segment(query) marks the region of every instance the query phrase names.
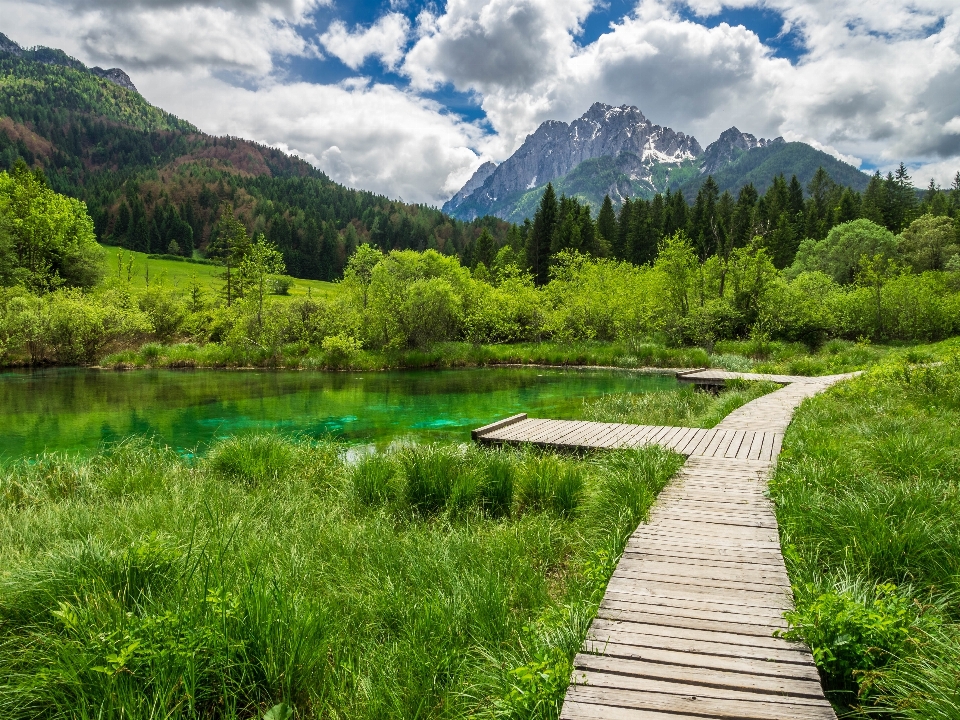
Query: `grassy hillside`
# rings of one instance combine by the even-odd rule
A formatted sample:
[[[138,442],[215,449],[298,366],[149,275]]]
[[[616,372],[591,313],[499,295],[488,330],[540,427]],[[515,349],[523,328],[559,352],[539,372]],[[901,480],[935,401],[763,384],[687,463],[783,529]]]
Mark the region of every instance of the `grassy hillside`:
[[[222,267],[204,262],[192,262],[186,259],[160,258],[118,247],[104,246],[104,266],[106,279],[118,278],[129,279],[133,288],[144,288],[148,284],[161,284],[184,290],[196,282],[210,293],[218,293],[225,283],[220,277],[223,272]],[[335,283],[306,279],[296,279],[291,286],[287,297],[331,297],[338,291]]]

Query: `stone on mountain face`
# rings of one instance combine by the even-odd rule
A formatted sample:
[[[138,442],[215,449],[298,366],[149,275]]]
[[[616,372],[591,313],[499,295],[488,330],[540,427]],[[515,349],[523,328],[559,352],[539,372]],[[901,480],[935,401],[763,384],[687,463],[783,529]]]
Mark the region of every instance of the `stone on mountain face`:
[[[90,72],[95,75],[134,92],[138,92],[130,77],[121,68],[113,68],[105,70],[97,66],[97,67],[90,68]]]

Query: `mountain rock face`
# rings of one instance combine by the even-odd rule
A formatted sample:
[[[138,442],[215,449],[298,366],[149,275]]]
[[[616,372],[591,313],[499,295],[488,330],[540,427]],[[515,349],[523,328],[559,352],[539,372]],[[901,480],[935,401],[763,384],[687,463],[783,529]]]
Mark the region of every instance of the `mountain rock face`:
[[[733,161],[743,152],[777,143],[784,143],[784,139],[780,137],[770,140],[757,138],[751,134],[740,132],[738,128],[732,127],[722,133],[716,141],[708,145],[704,153],[703,164],[700,170],[700,174],[712,174],[725,165]]]
[[[487,161],[481,165],[467,182],[448,202],[444,204],[444,211],[447,212],[449,207],[451,211],[456,208],[468,197],[483,184],[496,169],[497,165],[493,162]]]
[[[9,38],[4,34],[0,32],[0,53],[7,53],[20,58],[23,54],[23,48],[17,43]]]
[[[138,91],[131,79],[121,68],[113,68],[105,70],[97,66],[90,68],[90,72],[95,75],[134,92]]]
[[[5,54],[50,65],[58,65],[89,73],[96,76],[109,81],[134,92],[138,92],[130,77],[120,68],[105,69],[98,67],[89,68],[81,62],[71,57],[61,50],[40,46],[27,50],[0,32],[0,55]]]
[[[631,179],[644,180],[650,166],[657,164],[679,164],[699,156],[703,151],[695,138],[652,123],[635,107],[623,106],[615,107],[596,102],[583,116],[569,124],[559,121],[545,121],[521,146],[512,156],[494,169],[480,186],[463,196],[466,187],[457,195],[459,202],[449,201],[443,211],[454,212],[461,207],[459,216],[468,219],[489,213],[501,215],[497,210],[497,202],[509,196],[516,196],[565,175],[585,161],[595,158],[625,154],[635,156]]]

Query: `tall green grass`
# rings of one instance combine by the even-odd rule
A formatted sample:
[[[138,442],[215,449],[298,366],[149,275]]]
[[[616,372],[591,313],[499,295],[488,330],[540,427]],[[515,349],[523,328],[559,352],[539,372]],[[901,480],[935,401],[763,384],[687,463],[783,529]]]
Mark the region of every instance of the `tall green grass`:
[[[599,422],[712,428],[731,412],[749,402],[782,387],[774,383],[733,381],[725,388],[716,394],[699,390],[691,385],[685,385],[678,390],[615,394],[607,395],[584,403],[583,415],[585,419]]]
[[[681,459],[657,448],[576,459],[519,450],[492,450],[453,445],[402,447],[348,463],[342,446],[256,434],[220,442],[202,458],[188,459],[145,440],[131,440],[85,460],[54,453],[10,463],[0,471],[0,715],[6,718],[260,718],[267,714],[304,718],[556,717],[575,654],[625,542]]]
[[[801,405],[787,436],[772,488],[790,575],[797,595],[797,611],[790,617],[796,636],[806,639],[813,648],[833,698],[848,707],[882,709],[898,717],[958,717],[956,664],[950,672],[941,667],[944,658],[956,658],[960,652],[957,629],[960,618],[960,360],[956,357],[942,365],[919,367],[904,361],[886,364]]]
[[[440,342],[426,350],[409,350],[384,352],[358,351],[346,358],[318,347],[294,343],[281,347],[276,353],[252,346],[238,348],[219,343],[162,345],[150,342],[137,350],[127,350],[106,356],[100,364],[105,367],[143,367],[166,368],[199,367],[271,367],[305,369],[337,369],[370,370],[393,368],[439,368],[513,364],[609,366],[629,368],[650,367],[683,368],[708,366],[708,354],[702,348],[671,348],[657,343],[583,342],[553,342],[482,345],[463,342]]]

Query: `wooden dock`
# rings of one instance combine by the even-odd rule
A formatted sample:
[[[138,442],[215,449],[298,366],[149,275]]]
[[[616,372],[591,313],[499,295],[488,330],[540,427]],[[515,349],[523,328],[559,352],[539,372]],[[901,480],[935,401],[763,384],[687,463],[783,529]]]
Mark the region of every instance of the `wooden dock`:
[[[703,720],[707,719],[792,720],[837,720],[832,707],[824,696],[812,656],[806,647],[774,636],[774,632],[786,627],[782,613],[792,606],[792,593],[780,549],[777,520],[764,490],[792,415],[799,403],[849,375],[784,381],[784,387],[738,409],[712,430],[533,419],[520,414],[474,432],[476,441],[490,444],[529,443],[557,449],[608,449],[659,444],[688,456],[683,469],[658,498],[649,520],[634,531],[613,574],[582,651],[575,658],[574,671],[561,714],[562,720]],[[744,375],[706,371],[702,379],[720,382]],[[774,379],[767,376],[750,376],[746,379]]]

